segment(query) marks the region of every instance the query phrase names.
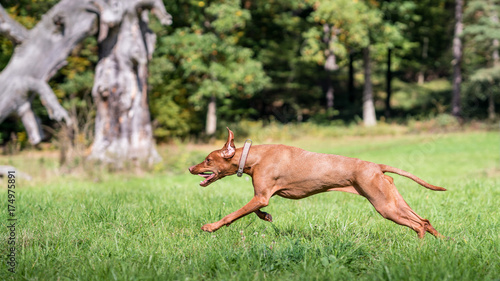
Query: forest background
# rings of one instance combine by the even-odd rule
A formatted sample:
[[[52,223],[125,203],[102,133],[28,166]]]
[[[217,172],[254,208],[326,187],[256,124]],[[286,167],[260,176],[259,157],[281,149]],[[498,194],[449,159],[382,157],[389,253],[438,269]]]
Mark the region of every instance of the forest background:
[[[462,1],[441,0],[407,1],[379,1],[335,0],[309,1],[285,0],[203,1],[164,1],[165,8],[173,17],[173,25],[165,27],[152,17],[150,25],[158,37],[154,54],[149,64],[149,103],[156,142],[167,142],[176,139],[190,139],[223,134],[227,125],[246,134],[242,122],[297,124],[306,122],[325,126],[374,125],[378,122],[413,126],[417,121],[432,120],[432,124],[446,126],[487,120],[494,121],[500,100],[498,54],[500,36],[498,19],[499,1],[467,1],[462,7],[463,30],[456,35],[456,8]],[[95,67],[98,61],[98,40],[93,36],[85,39],[70,53],[67,64],[48,82],[60,102],[77,121],[80,128],[75,139],[87,147],[92,143],[95,108],[91,96]],[[18,22],[30,30],[57,1],[21,0],[17,1],[1,0],[2,7]],[[21,120],[13,116],[0,124],[0,141],[5,144],[13,139],[19,147],[30,146]],[[33,111],[41,118],[47,140],[51,140],[62,125],[50,119],[39,98],[32,100]],[[0,36],[0,70],[7,65],[14,49],[13,41]],[[453,86],[456,64],[462,73],[458,91]],[[453,51],[454,37],[462,41],[460,60]],[[370,99],[374,110],[370,111]]]

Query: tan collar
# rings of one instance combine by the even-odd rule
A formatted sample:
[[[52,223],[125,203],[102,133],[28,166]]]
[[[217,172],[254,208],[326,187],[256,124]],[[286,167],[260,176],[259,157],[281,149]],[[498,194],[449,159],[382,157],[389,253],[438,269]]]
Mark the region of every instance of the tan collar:
[[[239,165],[238,171],[237,172],[237,176],[240,177],[242,176],[246,161],[248,156],[249,150],[252,144],[252,141],[249,139],[248,138],[245,142],[240,160]]]

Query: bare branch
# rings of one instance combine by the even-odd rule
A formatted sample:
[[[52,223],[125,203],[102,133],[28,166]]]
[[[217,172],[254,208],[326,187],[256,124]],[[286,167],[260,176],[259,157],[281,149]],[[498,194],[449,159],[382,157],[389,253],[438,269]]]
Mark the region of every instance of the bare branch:
[[[17,112],[23,123],[28,135],[29,141],[33,146],[41,142],[44,137],[43,131],[41,127],[40,119],[36,116],[32,110],[30,102],[27,102],[18,108]]]
[[[4,9],[0,5],[0,31],[9,34],[22,44],[16,47],[8,65],[0,72],[0,122],[13,113],[17,113],[21,118],[28,132],[30,142],[34,144],[39,143],[43,138],[43,134],[36,116],[32,111],[30,104],[35,92],[39,95],[42,102],[48,110],[49,117],[58,121],[64,120],[70,126],[72,122],[67,112],[61,105],[47,82],[60,68],[66,64],[66,58],[69,53],[80,40],[96,32],[95,23],[97,18],[95,14],[89,11],[89,0],[81,1],[61,0],[44,15],[34,28],[28,31],[7,15]]]
[[[29,37],[28,36],[29,31],[23,26],[9,16],[0,3],[0,34],[4,35],[8,38],[15,44],[19,44]]]
[[[67,125],[69,126],[73,123],[67,111],[62,107],[54,93],[48,84],[44,81],[28,77],[24,79],[27,90],[38,93],[43,105],[47,108],[50,118],[57,121],[61,121],[64,119]]]
[[[171,25],[172,23],[172,16],[167,12],[163,3],[161,0],[139,0],[136,5],[136,9],[146,9],[151,10],[152,14],[154,14],[160,21],[162,25]]]

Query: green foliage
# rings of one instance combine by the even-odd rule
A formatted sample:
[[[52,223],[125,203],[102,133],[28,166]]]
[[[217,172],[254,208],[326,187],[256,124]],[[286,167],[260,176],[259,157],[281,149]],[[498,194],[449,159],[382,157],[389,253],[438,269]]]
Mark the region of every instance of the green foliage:
[[[449,98],[451,97],[451,85],[450,81],[443,79],[436,80],[419,85],[415,85],[412,83],[407,83],[396,78],[393,82],[393,98],[392,100],[395,117],[397,116],[405,118],[411,115],[416,118],[425,118],[429,116],[435,116],[444,113],[448,111]]]
[[[157,37],[156,49],[149,67],[149,101],[156,137],[161,141],[199,136],[204,129],[208,102],[212,96],[216,97],[220,129],[228,123],[237,124],[244,120],[261,122],[262,124],[311,122],[330,126],[356,124],[361,113],[362,69],[361,48],[371,45],[375,105],[378,112],[383,112],[386,94],[385,75],[387,64],[387,50],[392,48],[393,92],[392,104],[395,110],[392,121],[405,123],[409,120],[432,118],[449,111],[450,91],[432,87],[450,78],[452,29],[454,13],[452,0],[319,0],[254,0],[250,1],[222,0],[209,1],[191,0],[163,1],[168,11],[173,17],[173,26],[162,27],[152,15],[150,24]],[[463,108],[467,119],[484,118],[490,95],[498,108],[499,103],[497,71],[493,62],[494,39],[500,39],[499,23],[494,20],[494,15],[500,11],[499,0],[475,1],[466,2],[464,13]],[[76,116],[92,116],[92,105],[90,97],[98,47],[94,36],[84,40],[68,57],[67,64],[49,82],[62,104]],[[1,4],[15,19],[28,28],[32,28],[56,1],[22,0],[18,1],[0,0]],[[0,36],[0,70],[7,65],[14,47],[8,39]],[[335,110],[325,110],[325,77],[331,78],[335,91]],[[57,127],[49,118],[41,102],[35,99],[34,106],[46,126]],[[334,52],[338,70],[327,73],[324,68],[327,55]],[[3,139],[7,139],[11,131],[18,132],[23,128],[18,125],[0,125]],[[354,83],[349,85],[349,58],[353,59]],[[416,85],[417,77],[423,77],[426,83]],[[329,35],[323,28],[325,24],[331,27]]]
[[[375,50],[379,50],[384,53],[386,48],[393,48],[397,47],[406,50],[412,45],[401,33],[407,29],[407,25],[396,19],[392,20],[391,13],[411,13],[415,8],[413,3],[406,2],[402,3],[389,2],[340,0],[342,1],[323,0],[314,2],[313,6],[314,10],[309,17],[312,27],[304,33],[305,43],[302,52],[304,59],[313,61],[321,65],[325,62],[325,57],[329,50],[333,51],[339,61],[339,66],[345,66],[347,62],[348,54],[366,46],[375,45]],[[329,46],[323,45],[326,43],[321,41],[325,35],[334,37]],[[322,27],[326,24],[332,27],[330,34],[325,34]],[[386,13],[391,20],[386,20]],[[373,56],[377,57],[378,53]]]
[[[500,11],[496,3],[497,1],[471,1],[467,6],[464,12],[465,22],[466,23],[463,34],[466,43],[464,47],[465,51],[467,54],[465,61],[468,63],[464,67],[472,76],[474,72],[484,68],[493,67],[495,63],[493,57],[493,53],[498,46],[494,47],[493,40],[500,40],[500,31],[499,33],[500,24],[498,21],[498,14]]]
[[[431,80],[439,77],[448,76],[451,71],[450,61],[452,60],[451,51],[451,45],[453,32],[451,32],[454,21],[454,10],[452,9],[454,1],[446,0],[427,0],[413,1],[400,0],[396,1],[383,1],[383,6],[386,10],[386,15],[401,28],[401,34],[404,34],[405,41],[400,50],[396,49],[396,54],[400,57],[397,70],[406,72],[401,78],[415,82],[417,74],[423,73],[426,79]]]
[[[206,13],[212,17],[211,25],[216,33],[226,33],[231,34],[234,30],[244,28],[247,21],[251,20],[251,16],[249,10],[241,9],[240,5],[240,1],[236,0],[229,1],[211,2],[210,5],[206,9]],[[237,40],[237,37],[233,39],[233,40]]]
[[[158,140],[163,141],[176,137],[184,137],[188,136],[190,132],[203,129],[203,127],[195,121],[199,118],[190,103],[189,104],[187,91],[183,84],[181,79],[170,80],[168,84],[155,84],[150,75],[150,83],[154,86],[150,95],[150,107],[151,113],[155,121],[153,123],[155,128],[154,135]],[[161,60],[154,60],[149,69],[155,71],[156,63],[161,63]]]
[[[248,49],[233,45],[220,40],[213,34],[201,34],[191,33],[187,30],[179,29],[169,37],[163,38],[163,44],[169,46],[168,52],[164,54],[159,51],[159,55],[168,56],[173,64],[177,66],[180,75],[186,82],[190,82],[187,86],[192,94],[190,99],[195,105],[199,107],[204,104],[203,99],[213,95],[219,98],[236,97],[248,97],[265,86],[267,80],[260,64],[256,61],[252,60],[252,52]]]
[[[12,42],[8,39],[4,37],[0,37],[0,69],[6,68],[4,67],[7,66],[7,65],[13,52],[13,47],[14,49]]]
[[[244,35],[243,29],[251,17],[249,11],[241,8],[238,1],[216,1],[205,7],[205,2],[189,3],[198,6],[193,8],[200,13],[196,18],[200,20],[189,22],[186,27],[177,27],[173,33],[168,36],[161,38],[154,58],[151,79],[154,93],[151,99],[153,113],[157,126],[155,132],[156,136],[183,136],[201,128],[198,126],[192,127],[190,123],[205,123],[199,113],[204,112],[210,96],[216,97],[219,101],[218,113],[226,120],[239,119],[253,112],[252,109],[240,110],[234,105],[238,101],[245,101],[251,98],[255,93],[260,91],[269,83],[269,79],[263,69],[262,63],[256,60],[251,49],[238,45],[239,38]],[[172,104],[177,98],[185,102],[182,108]]]
[[[464,16],[466,20],[467,24],[464,30],[464,36],[471,36],[470,40],[474,41],[475,43],[484,45],[483,47],[489,46],[490,48],[493,47],[491,43],[493,39],[500,39],[500,24],[498,21],[498,14],[500,11],[499,5],[500,1],[496,0],[491,0],[485,1],[479,0],[469,1],[464,12]]]
[[[488,105],[490,97],[496,103],[500,97],[500,66],[495,66],[497,67],[483,68],[479,69],[471,75],[469,80],[464,85],[464,92],[463,99],[466,106],[465,111],[465,117],[472,118],[487,118],[487,113],[485,109]]]
[[[464,14],[466,25],[464,29],[464,37],[466,41],[465,49],[468,54],[466,61],[466,69],[469,77],[464,86],[466,94],[463,99],[468,107],[468,111],[466,111],[466,117],[471,118],[473,117],[486,118],[486,112],[485,107],[490,106],[498,100],[500,89],[497,85],[500,77],[500,61],[498,57],[500,34],[499,30],[500,26],[498,15],[500,11],[499,6],[500,2],[495,0],[487,1],[470,1],[465,9]],[[498,54],[496,59],[494,53]]]

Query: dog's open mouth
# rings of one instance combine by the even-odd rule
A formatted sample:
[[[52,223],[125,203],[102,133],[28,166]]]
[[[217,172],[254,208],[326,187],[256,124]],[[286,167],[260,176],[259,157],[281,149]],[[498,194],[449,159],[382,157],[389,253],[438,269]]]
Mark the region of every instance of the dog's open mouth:
[[[201,182],[200,183],[201,186],[207,186],[210,182],[215,176],[215,174],[216,173],[208,171],[210,172],[206,172],[200,173],[198,175],[206,179]]]

